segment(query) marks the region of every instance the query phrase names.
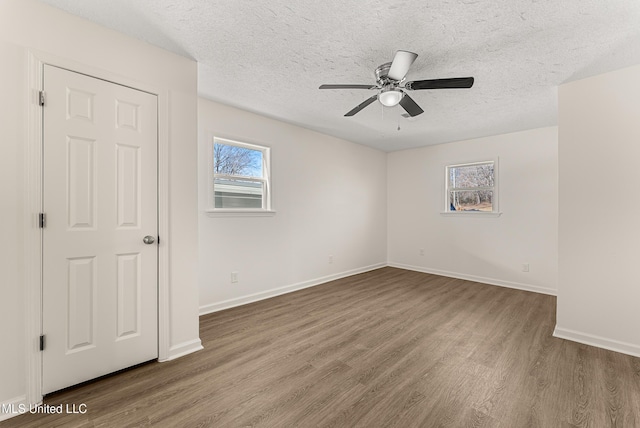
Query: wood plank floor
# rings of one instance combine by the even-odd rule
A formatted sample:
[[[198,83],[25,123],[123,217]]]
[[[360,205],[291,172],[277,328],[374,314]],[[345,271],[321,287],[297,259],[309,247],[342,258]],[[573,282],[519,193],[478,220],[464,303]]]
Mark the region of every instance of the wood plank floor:
[[[45,404],[86,405],[87,413],[71,415],[22,415],[0,423],[0,427],[130,427],[141,426],[184,427],[527,427],[640,427],[640,359],[551,337],[555,322],[555,297],[391,268],[384,268],[301,291],[201,317],[200,327],[204,350],[169,363],[153,363],[49,396]]]

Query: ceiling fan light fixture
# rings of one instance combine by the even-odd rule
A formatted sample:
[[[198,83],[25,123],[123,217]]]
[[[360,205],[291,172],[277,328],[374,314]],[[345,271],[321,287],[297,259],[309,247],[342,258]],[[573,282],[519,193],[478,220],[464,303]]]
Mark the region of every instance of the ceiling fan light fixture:
[[[401,90],[397,89],[390,89],[381,92],[378,96],[378,99],[381,104],[388,107],[396,106],[402,99],[404,94]]]

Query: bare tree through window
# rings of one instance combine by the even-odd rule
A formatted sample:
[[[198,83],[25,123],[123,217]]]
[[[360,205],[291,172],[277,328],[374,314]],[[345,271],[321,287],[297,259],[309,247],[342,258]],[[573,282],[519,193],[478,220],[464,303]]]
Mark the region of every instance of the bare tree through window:
[[[262,153],[259,151],[237,146],[218,143],[214,143],[214,173],[228,175],[253,177],[262,175]]]
[[[215,138],[213,146],[213,166],[212,170],[214,194],[213,207],[217,209],[252,210],[268,210],[270,205],[269,197],[268,160],[270,150],[265,147]]]
[[[489,212],[493,211],[495,179],[495,173],[494,162],[483,162],[474,164],[454,165],[447,167],[448,175],[447,191],[448,195],[448,207],[447,211],[480,211]]]

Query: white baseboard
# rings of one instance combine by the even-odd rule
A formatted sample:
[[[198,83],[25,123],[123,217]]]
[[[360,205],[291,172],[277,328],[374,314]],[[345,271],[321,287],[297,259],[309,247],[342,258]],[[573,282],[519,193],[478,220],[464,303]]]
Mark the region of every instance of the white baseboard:
[[[605,349],[633,356],[640,357],[640,346],[633,344],[606,338],[559,327],[556,324],[553,335],[555,337]]]
[[[557,290],[553,288],[501,280],[497,279],[446,271],[391,262],[387,266],[398,268],[437,275],[493,285],[527,291],[556,296]]]
[[[6,401],[0,402],[0,421],[6,420],[15,416],[25,413],[29,411],[29,407],[27,404],[26,396],[23,395]]]
[[[284,294],[319,285],[331,281],[362,273],[381,268],[387,266],[386,262],[372,265],[322,277],[298,283],[261,292],[206,305],[200,306],[200,315],[203,315],[223,310],[266,299]]]
[[[173,360],[194,352],[204,349],[200,339],[195,339],[193,340],[176,345],[170,347],[169,352],[169,356],[165,359],[159,360],[160,362],[164,362]]]

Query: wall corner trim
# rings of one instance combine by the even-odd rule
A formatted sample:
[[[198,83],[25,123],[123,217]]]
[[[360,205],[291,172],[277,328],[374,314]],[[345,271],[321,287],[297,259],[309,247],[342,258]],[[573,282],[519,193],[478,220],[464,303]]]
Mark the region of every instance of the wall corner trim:
[[[640,357],[640,345],[616,340],[563,328],[556,325],[553,334],[553,336],[560,339],[564,339],[579,343],[629,355],[636,357]]]
[[[0,422],[11,418],[28,412],[29,410],[29,406],[25,395],[20,396],[15,398],[0,402]]]
[[[169,350],[168,357],[163,359],[159,359],[159,362],[167,362],[198,351],[204,349],[200,339],[196,339],[188,341],[172,346]]]
[[[481,283],[526,291],[555,296],[557,295],[557,289],[535,285],[495,279],[460,273],[439,270],[426,267],[422,267],[392,262],[389,262],[388,266],[403,269],[442,276],[466,280]]]
[[[323,284],[335,280],[366,272],[381,268],[386,267],[387,263],[379,263],[373,265],[362,267],[318,278],[305,281],[252,294],[215,303],[204,305],[200,307],[200,316],[259,301],[311,287]]]

